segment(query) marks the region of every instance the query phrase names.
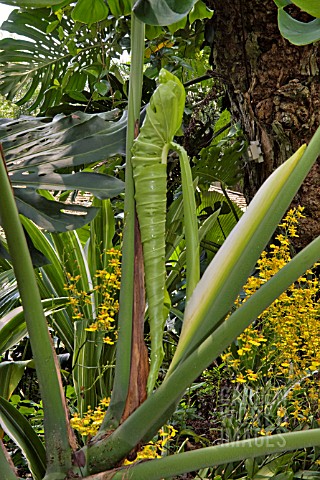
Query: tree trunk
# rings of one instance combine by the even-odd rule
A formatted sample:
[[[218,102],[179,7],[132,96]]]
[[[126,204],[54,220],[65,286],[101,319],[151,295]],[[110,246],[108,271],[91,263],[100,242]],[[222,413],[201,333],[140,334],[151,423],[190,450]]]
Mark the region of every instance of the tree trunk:
[[[301,47],[296,47],[281,37],[277,23],[277,7],[272,0],[207,0],[215,12],[212,22],[215,33],[214,40],[214,62],[216,70],[225,80],[233,115],[240,122],[249,142],[249,160],[245,166],[244,191],[247,201],[251,200],[257,190],[274,169],[286,160],[301,144],[309,141],[316,129],[320,124],[320,94],[319,71],[320,54],[319,43]],[[300,237],[297,247],[302,247],[320,234],[320,216],[319,212],[320,192],[320,167],[318,162],[314,167],[293,202],[304,206],[307,217],[301,226]]]

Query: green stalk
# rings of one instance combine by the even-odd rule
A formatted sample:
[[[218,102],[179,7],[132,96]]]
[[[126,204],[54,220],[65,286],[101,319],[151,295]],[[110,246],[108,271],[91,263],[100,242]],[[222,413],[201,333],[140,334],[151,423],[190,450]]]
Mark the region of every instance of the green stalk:
[[[128,121],[127,129],[126,152],[124,219],[122,262],[122,277],[120,295],[120,307],[118,324],[119,336],[117,343],[116,363],[114,383],[109,410],[104,419],[99,435],[111,427],[115,427],[119,424],[125,405],[128,392],[130,375],[131,355],[132,327],[133,297],[134,271],[134,236],[135,214],[134,189],[131,155],[131,150],[135,136],[135,130],[140,118],[140,113],[143,78],[144,44],[145,25],[132,12],[131,19],[131,64],[129,86]]]
[[[179,155],[181,174],[181,178],[183,197],[184,219],[186,251],[186,271],[187,275],[186,282],[186,295],[187,301],[191,296],[200,279],[200,251],[199,238],[195,198],[191,170],[187,153],[183,147],[173,142],[170,147],[177,151]]]
[[[72,440],[71,430],[69,425],[57,359],[52,344],[44,314],[33,268],[27,244],[18,213],[6,168],[4,156],[1,148],[0,175],[0,210],[1,224],[4,229],[19,289],[33,354],[44,410],[44,422],[47,459],[47,474],[52,473],[51,479],[64,478],[64,474],[72,467],[71,458],[72,450],[70,444]]]
[[[320,236],[297,255],[271,279],[265,284],[225,321],[198,347],[174,369],[170,376],[167,376],[162,385],[108,438],[97,443],[90,448],[90,463],[87,467],[91,473],[95,473],[104,468],[111,468],[124,457],[141,441],[145,442],[149,441],[170,416],[189,385],[201,374],[203,370],[215,360],[250,324],[256,318],[284,291],[298,278],[320,258]],[[303,448],[305,444],[301,443],[298,447]],[[106,460],[106,450],[109,454]],[[320,445],[320,435],[318,441]]]
[[[311,447],[320,444],[320,432],[318,428],[313,430],[303,431],[281,434],[250,439],[200,449],[182,453],[132,465],[127,470],[121,469],[112,476],[112,480],[159,480],[163,479],[208,467],[216,466],[239,461],[249,458],[253,458],[288,451]],[[108,477],[98,476],[92,476],[91,480],[102,480]]]

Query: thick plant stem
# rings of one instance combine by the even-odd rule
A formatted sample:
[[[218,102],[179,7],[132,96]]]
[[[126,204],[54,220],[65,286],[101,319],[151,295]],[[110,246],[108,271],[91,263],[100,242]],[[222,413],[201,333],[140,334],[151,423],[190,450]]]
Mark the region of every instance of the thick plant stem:
[[[117,344],[116,365],[114,383],[110,406],[98,436],[104,435],[105,430],[116,427],[120,422],[125,406],[128,393],[130,376],[133,306],[134,264],[134,246],[135,216],[134,188],[131,158],[131,150],[135,136],[135,132],[140,118],[140,112],[143,77],[144,43],[144,25],[132,12],[131,23],[131,65],[129,87],[128,122],[127,128],[126,151],[125,189],[123,242],[122,261],[122,277],[120,295],[120,308],[118,325],[119,335]]]
[[[44,410],[44,423],[47,457],[48,473],[57,474],[57,478],[67,472],[72,466],[71,460],[72,450],[71,446],[73,439],[67,416],[67,411],[64,398],[58,363],[52,344],[43,310],[29,251],[16,206],[12,189],[6,169],[2,147],[0,162],[0,212],[1,224],[4,229],[18,285],[31,344]]]

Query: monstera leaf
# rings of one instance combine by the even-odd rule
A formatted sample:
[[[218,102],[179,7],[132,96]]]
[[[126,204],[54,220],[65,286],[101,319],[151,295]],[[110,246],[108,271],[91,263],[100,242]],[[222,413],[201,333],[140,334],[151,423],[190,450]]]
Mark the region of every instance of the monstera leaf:
[[[21,36],[21,38],[5,38],[0,41],[0,93],[10,100],[14,99],[19,106],[27,103],[30,112],[40,108],[40,113],[44,113],[51,107],[59,105],[67,98],[68,102],[82,102],[87,107],[93,104],[96,100],[104,101],[107,92],[100,89],[105,85],[109,85],[114,90],[118,90],[121,86],[112,72],[113,67],[111,61],[110,72],[106,67],[106,58],[119,57],[119,53],[109,50],[109,43],[117,44],[118,37],[111,22],[105,30],[101,25],[89,29],[85,24],[76,22],[66,15],[59,19],[49,8],[38,8],[24,10],[14,10],[6,21],[1,26],[2,30]],[[102,38],[104,43],[103,52],[101,46]],[[32,6],[32,2],[28,0],[26,4]],[[108,111],[111,106],[103,109]],[[46,2],[38,2],[42,5]]]
[[[96,214],[97,208],[71,205],[56,201],[48,193],[46,199],[35,190],[41,189],[53,191],[85,190],[102,199],[110,198],[124,191],[124,182],[112,176],[88,171],[84,172],[69,173],[69,171],[78,170],[84,166],[104,161],[110,157],[119,154],[124,154],[125,148],[126,114],[116,121],[118,110],[101,114],[87,114],[80,112],[67,116],[60,115],[49,121],[45,118],[30,117],[12,121],[0,120],[0,138],[5,154],[7,170],[14,190],[19,212],[31,219],[39,226],[49,231],[65,231],[78,228],[91,221]]]

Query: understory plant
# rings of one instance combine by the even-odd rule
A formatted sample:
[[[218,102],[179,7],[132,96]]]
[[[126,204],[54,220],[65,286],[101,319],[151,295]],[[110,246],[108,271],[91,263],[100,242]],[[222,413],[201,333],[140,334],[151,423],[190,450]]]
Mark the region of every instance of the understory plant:
[[[5,156],[1,150],[0,175],[0,215],[19,288],[43,404],[45,447],[32,429],[28,436],[23,435],[25,421],[4,398],[0,398],[0,422],[4,430],[22,445],[35,479],[58,480],[75,478],[100,479],[162,479],[216,465],[320,444],[320,433],[313,429],[247,439],[157,458],[147,462],[131,463],[135,456],[143,458],[148,446],[162,449],[166,440],[156,440],[156,436],[166,439],[175,432],[166,424],[189,385],[268,307],[318,260],[320,239],[316,239],[269,279],[226,318],[264,249],[298,189],[320,152],[320,129],[308,146],[304,145],[269,177],[199,280],[199,235],[195,208],[194,187],[186,152],[172,140],[181,125],[185,98],[183,86],[170,72],[161,71],[158,85],[148,107],[139,134],[145,23],[160,25],[177,22],[197,3],[193,1],[158,2],[140,0],[133,5],[131,20],[131,64],[127,131],[122,274],[119,302],[118,333],[115,369],[110,404],[106,394],[101,400],[108,408],[97,433],[91,431],[84,446],[78,446],[71,426],[62,384],[60,370],[47,325],[33,267],[5,165]],[[152,240],[165,221],[165,202],[166,189],[158,181],[165,182],[165,167],[168,152],[176,149],[181,160],[186,264],[187,300],[182,329],[176,350],[164,379],[155,386],[161,360],[164,317],[170,307],[165,290],[164,259],[163,245]],[[86,340],[77,347],[81,355],[79,379],[90,376],[98,367],[96,360],[99,343],[90,341],[89,335],[98,334],[99,308],[95,318],[75,319]],[[108,11],[105,2],[94,0],[94,9],[87,11],[87,0],[78,0],[73,14],[77,21],[92,23],[106,18]],[[0,467],[7,480],[18,479],[2,443],[0,453]],[[87,295],[99,295],[92,284],[80,289],[76,281],[77,276],[71,274],[70,284],[76,293],[82,295],[85,308]],[[145,316],[150,320],[151,356],[150,375],[148,354],[143,337]],[[102,416],[97,402],[81,411],[84,415]],[[60,0],[36,0],[36,5],[57,5]],[[144,279],[147,285],[147,309],[145,303]],[[106,266],[92,271],[108,272]],[[79,240],[74,234],[74,249]],[[69,252],[71,259],[79,250]],[[142,205],[145,199],[152,209]],[[56,243],[62,242],[64,237],[58,237]],[[155,231],[149,228],[154,220]],[[154,296],[158,305],[153,309]],[[25,6],[25,0],[16,2]]]

